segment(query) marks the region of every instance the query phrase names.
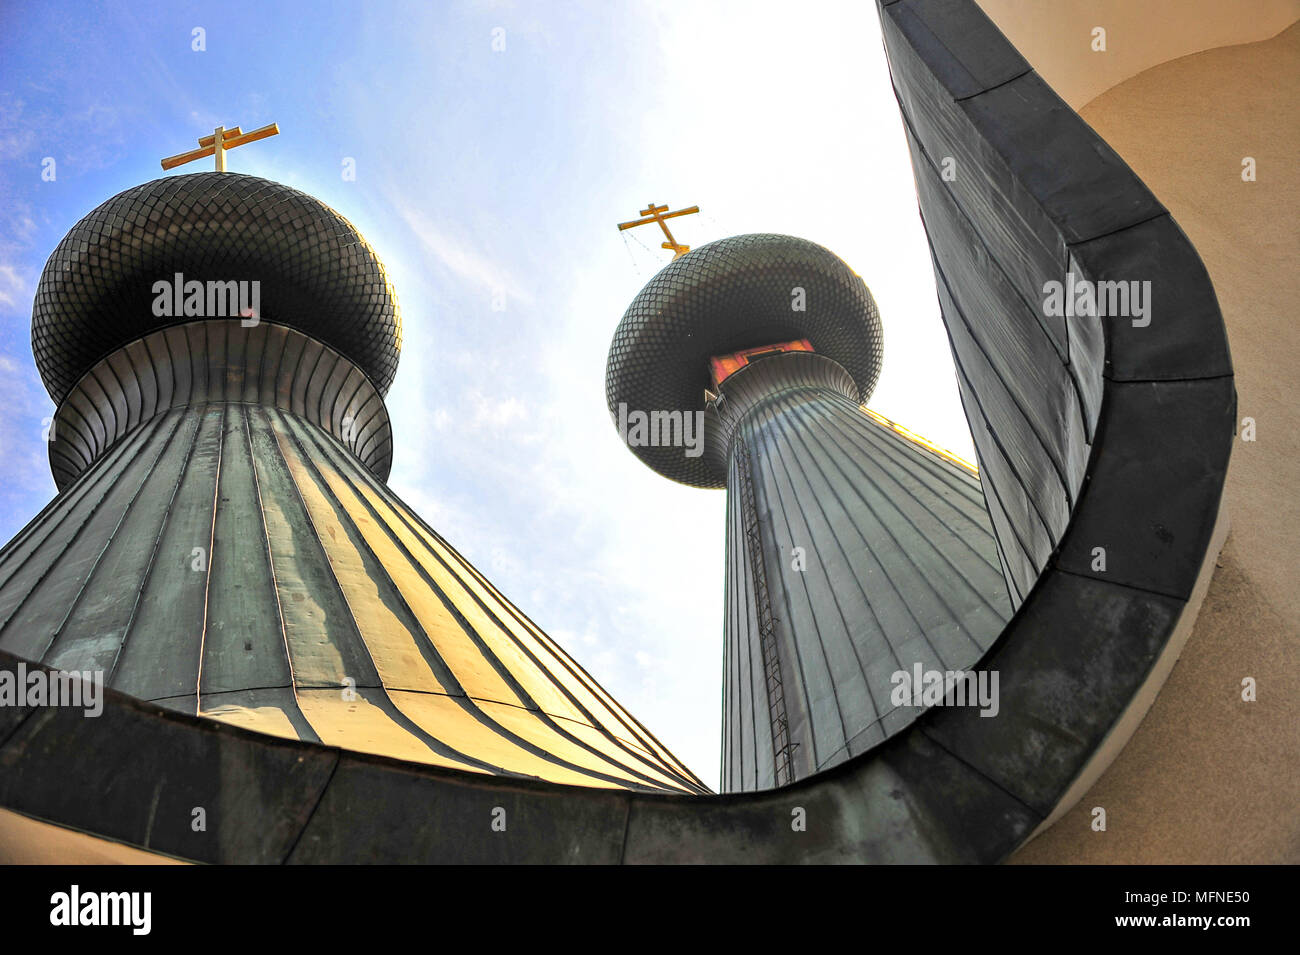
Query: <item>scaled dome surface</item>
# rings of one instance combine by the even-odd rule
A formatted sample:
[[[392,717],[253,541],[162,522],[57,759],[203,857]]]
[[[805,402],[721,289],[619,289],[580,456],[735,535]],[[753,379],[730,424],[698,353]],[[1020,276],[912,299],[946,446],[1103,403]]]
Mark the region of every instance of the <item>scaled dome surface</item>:
[[[617,425],[619,405],[642,412],[704,410],[710,357],[749,348],[807,337],[816,352],[837,361],[856,382],[859,403],[867,401],[876,384],[883,356],[883,333],[878,311],[867,285],[842,259],[818,244],[797,237],[775,234],[743,234],[707,243],[672,261],[654,276],[634,298],[614,332],[606,367],[607,408]],[[671,480],[703,488],[721,488],[726,482],[706,456],[686,457],[678,447],[633,446],[629,448],[644,463]],[[804,311],[794,310],[796,288],[803,288]]]
[[[81,219],[56,247],[42,271],[33,307],[32,344],[38,369],[53,400],[60,403],[80,377],[105,355],[159,328],[194,320],[193,316],[155,317],[153,283],[182,274],[186,281],[260,281],[260,320],[295,328],[343,353],[369,377],[381,394],[386,393],[395,375],[401,344],[400,310],[383,266],[370,245],[343,216],[311,196],[280,183],[237,173],[207,172],[159,178],[115,195]]]

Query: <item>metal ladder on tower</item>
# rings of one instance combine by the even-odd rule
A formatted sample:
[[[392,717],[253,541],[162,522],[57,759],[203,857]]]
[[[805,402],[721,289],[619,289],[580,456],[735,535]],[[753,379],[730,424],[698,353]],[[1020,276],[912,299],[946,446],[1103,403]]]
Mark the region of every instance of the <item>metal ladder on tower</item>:
[[[737,449],[738,474],[742,503],[742,518],[754,588],[762,661],[765,678],[774,754],[774,770],[777,786],[793,782],[792,753],[796,744],[791,742],[775,630],[775,619],[772,612],[753,485],[751,455],[748,445],[742,442]]]

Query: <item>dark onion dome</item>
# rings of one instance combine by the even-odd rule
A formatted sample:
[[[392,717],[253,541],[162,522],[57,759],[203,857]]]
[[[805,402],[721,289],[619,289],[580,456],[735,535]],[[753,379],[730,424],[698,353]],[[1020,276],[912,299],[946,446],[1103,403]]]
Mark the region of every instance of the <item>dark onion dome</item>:
[[[705,411],[705,389],[710,385],[708,359],[747,348],[807,338],[816,352],[841,364],[856,384],[859,402],[866,402],[877,382],[883,354],[883,335],[877,307],[865,283],[841,259],[820,245],[793,236],[748,233],[708,243],[671,262],[654,276],[634,298],[615,331],[608,356],[606,376],[607,405],[617,428],[620,403],[630,411]],[[691,458],[675,447],[629,446],[641,461],[662,475],[686,485],[709,488],[725,487],[726,475],[708,454]],[[805,311],[795,311],[796,288],[802,288]]]
[[[395,375],[401,343],[400,313],[390,282],[374,250],[344,217],[315,198],[279,183],[236,173],[205,172],[157,179],[117,194],[80,220],[54,250],[42,272],[33,308],[32,343],[37,366],[51,396],[60,403],[82,375],[107,354],[166,325],[194,321],[195,315],[156,316],[154,283],[173,280],[176,274],[202,282],[259,281],[260,320],[295,328],[342,353],[369,377],[381,394],[386,393]]]

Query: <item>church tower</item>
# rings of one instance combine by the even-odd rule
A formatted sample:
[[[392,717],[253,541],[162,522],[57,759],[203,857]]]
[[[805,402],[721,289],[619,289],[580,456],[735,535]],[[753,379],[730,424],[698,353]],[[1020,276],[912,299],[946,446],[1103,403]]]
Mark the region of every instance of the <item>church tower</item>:
[[[679,252],[635,297],[613,335],[606,373],[607,404],[623,440],[642,462],[670,479],[695,487],[727,489],[726,590],[722,791],[766,789],[800,780],[864,752],[912,722],[925,707],[914,694],[918,674],[968,670],[994,642],[1011,610],[979,481],[968,466],[862,407],[875,387],[883,355],[883,332],[875,303],[864,281],[829,250],[793,236],[740,235]]]
[[[377,254],[345,217],[285,184],[216,170],[164,178],[123,191],[82,218],[55,249],[41,276],[32,316],[32,343],[39,370],[56,407],[48,452],[59,495],[0,552],[0,650],[61,670],[100,674],[107,686],[161,706],[271,734],[477,774],[638,791],[703,792],[702,783],[561,649],[386,486],[394,443],[383,399],[396,373],[401,341],[398,305]],[[238,135],[174,159],[199,158],[241,143]]]

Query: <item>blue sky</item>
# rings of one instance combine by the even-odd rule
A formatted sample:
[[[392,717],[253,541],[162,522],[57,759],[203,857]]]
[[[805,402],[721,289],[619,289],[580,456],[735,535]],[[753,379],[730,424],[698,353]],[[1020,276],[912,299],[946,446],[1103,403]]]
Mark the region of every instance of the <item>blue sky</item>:
[[[120,190],[160,176],[159,158],[190,149],[216,126],[280,124],[281,136],[231,151],[228,168],[289,183],[338,209],[364,233],[388,267],[402,307],[405,337],[401,366],[388,399],[397,445],[390,484],[702,776],[716,785],[721,710],[723,494],[679,487],[645,469],[621,445],[604,407],[604,360],[612,331],[637,289],[668,259],[655,233],[623,237],[613,228],[650,202],[701,205],[702,215],[677,220],[679,240],[694,245],[744,231],[786,232],[822,243],[845,259],[872,286],[885,326],[885,365],[871,407],[973,461],[941,322],[903,136],[872,3],[662,2],[539,2],[3,4],[0,8],[0,471],[0,541],[15,534],[54,495],[41,430],[54,409],[33,366],[29,310],[41,267],[61,237],[86,212]],[[55,159],[56,180],[42,181],[44,158]],[[206,50],[192,50],[194,28],[203,29]],[[346,159],[355,161],[355,182],[342,178]]]

